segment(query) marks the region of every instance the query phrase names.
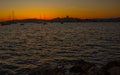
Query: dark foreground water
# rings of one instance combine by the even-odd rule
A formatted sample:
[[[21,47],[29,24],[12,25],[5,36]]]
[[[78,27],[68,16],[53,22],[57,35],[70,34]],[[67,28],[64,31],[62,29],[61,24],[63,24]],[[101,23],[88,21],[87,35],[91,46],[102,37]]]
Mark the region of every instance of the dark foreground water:
[[[66,23],[62,24],[56,23],[50,23],[45,25],[41,24],[32,24],[28,23],[22,26],[19,24],[7,26],[0,26],[0,63],[11,64],[9,65],[14,65],[18,66],[22,68],[23,67],[28,68],[35,67],[43,63],[51,63],[56,64],[54,63],[60,64],[64,64],[68,61],[84,59],[84,60],[98,64],[103,64],[109,61],[114,60],[120,59],[120,22],[116,23],[108,22],[110,23],[104,22],[100,23]]]

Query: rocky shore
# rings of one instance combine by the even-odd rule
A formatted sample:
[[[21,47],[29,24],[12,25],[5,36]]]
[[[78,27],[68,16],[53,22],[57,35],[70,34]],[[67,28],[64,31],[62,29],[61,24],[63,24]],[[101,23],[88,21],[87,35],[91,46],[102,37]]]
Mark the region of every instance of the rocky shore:
[[[104,65],[100,67],[99,67],[96,65],[92,63],[84,61],[85,60],[78,60],[80,61],[76,61],[66,65],[52,65],[48,63],[44,64],[41,65],[34,68],[21,68],[17,66],[5,64],[6,63],[0,63],[0,75],[120,75],[120,60],[112,61],[111,61]]]

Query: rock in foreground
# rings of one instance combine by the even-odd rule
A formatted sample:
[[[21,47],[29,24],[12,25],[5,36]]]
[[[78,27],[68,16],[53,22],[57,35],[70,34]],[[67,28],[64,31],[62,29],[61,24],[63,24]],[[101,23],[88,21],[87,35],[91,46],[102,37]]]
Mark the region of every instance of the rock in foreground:
[[[35,68],[20,68],[16,66],[6,64],[0,63],[0,75],[120,75],[120,61],[112,61],[108,63],[102,67],[100,68],[96,67],[96,65],[92,63],[81,60],[77,61],[75,61],[66,65],[61,65],[57,66],[53,65],[55,66],[49,64],[45,65],[47,64],[44,64]]]
[[[120,75],[120,61],[112,61],[110,62],[104,66],[103,65],[102,70],[104,74],[105,75]]]

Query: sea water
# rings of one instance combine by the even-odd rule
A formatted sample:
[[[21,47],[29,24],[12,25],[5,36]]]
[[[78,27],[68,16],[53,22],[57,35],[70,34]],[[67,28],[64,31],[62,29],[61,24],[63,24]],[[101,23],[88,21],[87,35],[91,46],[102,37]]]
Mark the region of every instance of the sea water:
[[[102,64],[109,61],[114,60],[120,59],[120,22],[92,22],[86,23],[88,22],[84,23],[62,23],[64,24],[56,23],[49,23],[45,24],[33,23],[26,23],[23,25],[19,24],[13,24],[4,26],[0,26],[0,63],[5,63],[19,66],[24,67],[33,67],[41,64],[42,63],[56,63],[58,64],[63,63],[63,64],[70,61],[79,60],[83,59],[84,60],[95,63],[100,64]]]

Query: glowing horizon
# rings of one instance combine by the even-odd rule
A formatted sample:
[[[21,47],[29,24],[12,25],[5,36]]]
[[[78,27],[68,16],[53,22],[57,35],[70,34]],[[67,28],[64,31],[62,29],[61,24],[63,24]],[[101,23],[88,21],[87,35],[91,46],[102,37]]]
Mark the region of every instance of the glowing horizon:
[[[0,0],[0,6],[1,4],[0,11],[0,21],[5,20],[10,20],[12,15],[12,11],[14,11],[14,18],[17,19],[36,18],[39,19],[50,19],[58,17],[62,17],[67,16],[67,15],[71,17],[84,18],[109,18],[120,17],[120,5],[119,7],[120,0]]]

